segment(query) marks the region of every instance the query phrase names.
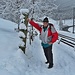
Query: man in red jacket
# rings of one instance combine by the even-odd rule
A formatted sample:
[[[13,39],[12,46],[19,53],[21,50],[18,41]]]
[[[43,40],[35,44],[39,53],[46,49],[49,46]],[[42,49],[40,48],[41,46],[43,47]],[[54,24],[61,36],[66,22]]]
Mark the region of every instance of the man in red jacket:
[[[44,63],[48,64],[49,62],[49,64],[48,68],[52,68],[53,66],[53,59],[52,46],[54,42],[58,39],[58,34],[53,25],[54,24],[49,23],[49,21],[47,17],[45,17],[43,21],[43,26],[41,26],[33,21],[29,19],[27,19],[29,23],[37,29],[40,33],[40,38],[42,42],[41,43],[42,46],[44,51],[45,57],[46,55],[47,62]]]

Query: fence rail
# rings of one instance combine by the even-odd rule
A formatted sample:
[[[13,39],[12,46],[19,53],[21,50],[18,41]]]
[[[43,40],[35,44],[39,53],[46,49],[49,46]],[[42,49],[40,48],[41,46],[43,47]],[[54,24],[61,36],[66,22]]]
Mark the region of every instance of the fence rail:
[[[72,37],[61,34],[59,34],[59,37],[61,37],[60,42],[62,42],[74,48],[75,48],[75,44],[74,41],[75,43],[75,38],[72,38]]]

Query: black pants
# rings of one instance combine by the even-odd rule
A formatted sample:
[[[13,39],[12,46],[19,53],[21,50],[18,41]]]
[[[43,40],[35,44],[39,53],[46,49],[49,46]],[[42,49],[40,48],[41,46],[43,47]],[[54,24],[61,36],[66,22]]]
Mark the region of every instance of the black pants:
[[[43,48],[45,56],[46,56],[46,58],[50,65],[53,65],[53,56],[52,49],[52,45],[46,48]]]

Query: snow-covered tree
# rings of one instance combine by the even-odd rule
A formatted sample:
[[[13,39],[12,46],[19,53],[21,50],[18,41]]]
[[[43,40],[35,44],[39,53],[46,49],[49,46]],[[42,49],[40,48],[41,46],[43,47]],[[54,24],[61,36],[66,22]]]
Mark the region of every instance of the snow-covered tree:
[[[35,16],[35,19],[38,19],[38,17],[41,17],[45,15],[46,16],[51,16],[52,10],[58,7],[54,4],[54,2],[55,0],[4,0],[0,0],[0,17],[5,18],[3,19],[8,19],[17,23],[18,23],[19,19],[18,21],[19,17],[18,19],[19,15],[19,10],[25,8],[29,9],[30,13],[30,17],[32,17],[32,14]],[[34,10],[34,14],[31,12],[33,12],[33,8]],[[33,2],[33,1],[34,1],[34,5]]]
[[[31,4],[30,7],[31,10],[34,9],[34,14],[35,18],[46,16],[51,16],[52,14],[52,10],[57,8],[58,7],[54,4],[54,0],[34,0],[34,4]],[[32,1],[33,0],[31,0],[31,1]]]
[[[19,18],[18,19],[19,14],[18,16],[19,9],[23,7],[24,0],[0,0],[0,7],[1,11],[0,12],[0,16],[5,19],[8,19],[17,23]]]

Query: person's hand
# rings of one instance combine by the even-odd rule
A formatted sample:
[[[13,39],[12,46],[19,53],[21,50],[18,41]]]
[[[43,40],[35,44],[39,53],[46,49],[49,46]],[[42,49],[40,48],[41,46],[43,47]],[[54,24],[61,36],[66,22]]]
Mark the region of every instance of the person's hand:
[[[50,44],[54,44],[51,42],[47,43]]]
[[[27,17],[27,21],[30,22],[32,20],[28,18]]]

